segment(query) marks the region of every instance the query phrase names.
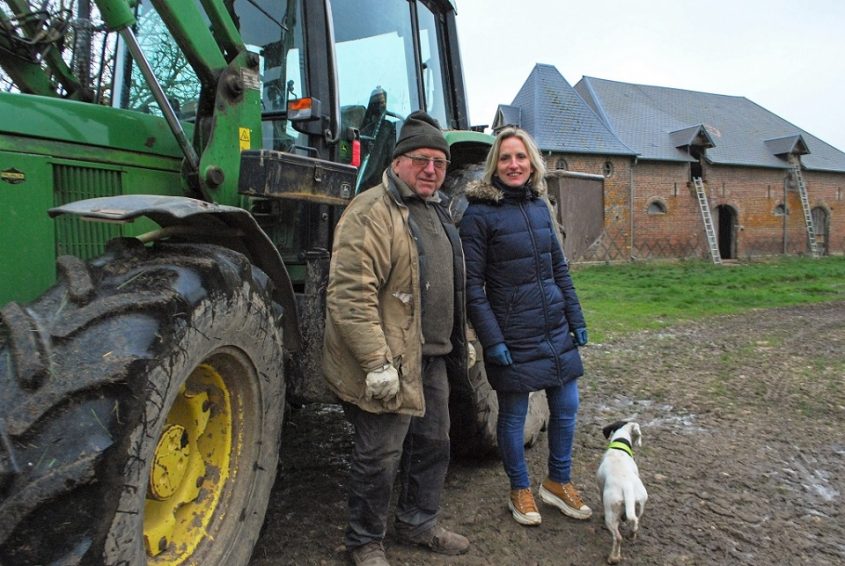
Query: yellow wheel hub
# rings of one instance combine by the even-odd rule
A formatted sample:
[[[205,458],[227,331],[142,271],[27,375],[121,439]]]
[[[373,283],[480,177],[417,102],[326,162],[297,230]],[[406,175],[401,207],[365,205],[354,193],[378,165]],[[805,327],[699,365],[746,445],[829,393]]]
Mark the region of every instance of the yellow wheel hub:
[[[159,501],[163,501],[175,494],[184,479],[189,467],[191,455],[189,437],[185,428],[179,425],[172,425],[166,428],[159,441],[155,454],[150,480],[150,496]]]
[[[232,396],[222,375],[211,365],[203,364],[196,368],[182,387],[171,407],[154,452],[144,513],[144,535],[148,564],[163,565],[179,565],[191,557],[207,534],[207,530],[219,502],[230,473],[230,464],[240,450],[239,440],[235,436],[235,423]]]

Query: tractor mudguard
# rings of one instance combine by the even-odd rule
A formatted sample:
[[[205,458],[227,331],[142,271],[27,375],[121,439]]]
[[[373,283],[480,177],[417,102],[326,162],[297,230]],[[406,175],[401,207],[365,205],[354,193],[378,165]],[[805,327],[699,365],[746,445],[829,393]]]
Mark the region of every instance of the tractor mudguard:
[[[139,217],[146,216],[161,226],[163,234],[178,235],[181,239],[197,243],[216,243],[244,254],[271,278],[274,284],[273,299],[285,310],[283,319],[286,350],[293,352],[299,351],[302,345],[293,286],[284,262],[274,245],[249,212],[240,208],[212,203],[186,197],[149,195],[123,195],[88,199],[73,202],[48,210],[50,218],[69,213],[89,220],[108,222],[130,222]]]

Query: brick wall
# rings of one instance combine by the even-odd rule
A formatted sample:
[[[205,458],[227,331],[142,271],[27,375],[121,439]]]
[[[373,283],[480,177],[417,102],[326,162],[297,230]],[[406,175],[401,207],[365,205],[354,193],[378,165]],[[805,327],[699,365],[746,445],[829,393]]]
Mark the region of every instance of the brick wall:
[[[796,193],[784,192],[789,175],[788,169],[753,168],[733,166],[705,166],[704,171],[711,207],[715,208],[721,205],[729,206],[736,211],[738,230],[736,234],[736,257],[749,257],[787,252],[792,254],[807,252],[807,240],[800,201]],[[785,214],[778,214],[777,205],[784,205],[784,195],[786,195]]]
[[[705,257],[707,250],[702,220],[694,190],[689,182],[689,164],[682,162],[665,162],[639,161],[634,169],[634,239],[637,257]],[[649,209],[651,204],[662,204],[665,208],[665,213],[650,213]]]
[[[608,162],[613,171],[605,177],[605,234],[600,253],[612,253],[613,257],[589,257],[585,259],[612,259],[676,257],[709,257],[703,223],[694,188],[691,182],[688,162],[640,161],[635,164],[630,158],[560,153],[547,156],[548,169],[554,170],[562,158],[570,171],[605,175]],[[797,186],[788,169],[709,165],[704,163],[703,176],[716,230],[725,256],[741,258],[781,254],[804,254],[809,253],[806,226]],[[827,220],[827,227],[819,226],[817,232],[823,237],[829,254],[845,254],[845,174],[805,171],[804,176],[811,206],[820,208]],[[719,215],[725,215],[728,233],[719,237]]]

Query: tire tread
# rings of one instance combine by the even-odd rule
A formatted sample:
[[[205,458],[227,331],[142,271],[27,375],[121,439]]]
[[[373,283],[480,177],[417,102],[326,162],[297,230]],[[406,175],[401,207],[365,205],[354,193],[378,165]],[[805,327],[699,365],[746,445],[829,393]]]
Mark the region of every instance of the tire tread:
[[[85,263],[68,255],[57,259],[58,284],[28,306],[11,303],[0,309],[0,430],[6,441],[0,444],[0,564],[78,563],[81,553],[87,557],[100,556],[106,533],[102,526],[80,525],[93,504],[104,517],[120,512],[109,490],[120,488],[119,465],[107,460],[109,449],[129,442],[122,438],[126,424],[144,413],[134,400],[151,394],[144,381],[147,366],[172,354],[168,344],[188,331],[189,313],[202,301],[220,293],[227,295],[245,288],[269,301],[271,282],[240,253],[226,248],[201,244],[163,244],[150,248],[118,241],[108,246],[106,255]],[[55,535],[39,533],[45,525],[37,523],[41,507],[51,501],[63,502],[50,518],[55,524]],[[140,325],[140,331],[115,335],[115,325]],[[62,524],[80,531],[62,538]],[[51,544],[34,545],[28,541],[52,537]],[[90,346],[107,347],[115,349],[102,355]],[[84,494],[85,500],[73,500],[76,493]],[[56,439],[64,439],[56,449]]]

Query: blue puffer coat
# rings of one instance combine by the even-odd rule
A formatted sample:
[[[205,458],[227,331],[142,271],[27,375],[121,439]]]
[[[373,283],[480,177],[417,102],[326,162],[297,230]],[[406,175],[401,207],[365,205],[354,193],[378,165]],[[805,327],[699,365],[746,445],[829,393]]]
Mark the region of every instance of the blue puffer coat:
[[[484,350],[504,341],[511,354],[513,366],[499,366],[489,362],[485,364],[488,380],[493,388],[500,391],[534,391],[563,384],[584,374],[581,358],[570,332],[586,325],[561,246],[553,225],[549,205],[539,194],[530,188],[512,189],[494,179],[496,186],[477,184],[466,189],[469,204],[459,226],[465,254],[467,281],[466,287],[468,314]]]

